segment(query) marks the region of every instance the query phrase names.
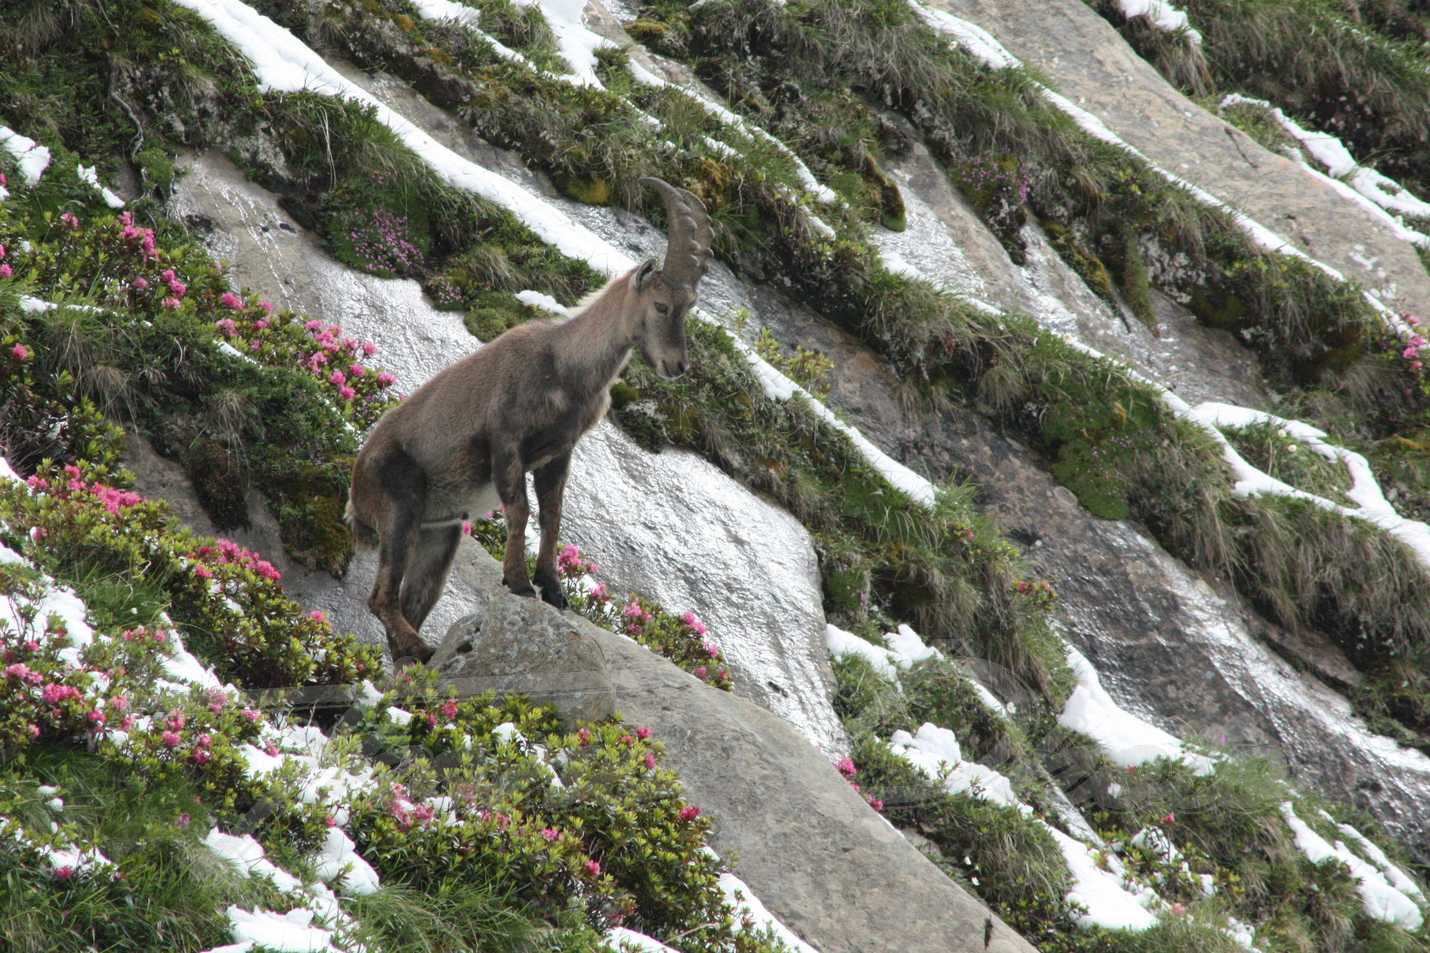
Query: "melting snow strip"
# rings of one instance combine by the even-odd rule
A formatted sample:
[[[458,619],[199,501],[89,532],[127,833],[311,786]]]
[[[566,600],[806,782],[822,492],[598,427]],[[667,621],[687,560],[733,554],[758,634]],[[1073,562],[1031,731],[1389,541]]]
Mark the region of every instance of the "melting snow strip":
[[[1281,813],[1293,833],[1297,846],[1312,863],[1321,863],[1327,860],[1337,860],[1349,867],[1367,914],[1382,921],[1395,924],[1411,932],[1418,930],[1425,920],[1414,900],[1390,884],[1383,872],[1356,855],[1339,840],[1333,845],[1298,817],[1291,802],[1287,801],[1280,805]]]
[[[1341,140],[1328,133],[1306,130],[1270,102],[1238,94],[1227,94],[1220,102],[1220,108],[1241,104],[1258,107],[1264,110],[1324,168],[1324,172],[1313,167],[1298,155],[1295,159],[1307,172],[1345,197],[1364,208],[1384,224],[1399,238],[1423,248],[1430,247],[1430,236],[1406,226],[1395,214],[1430,219],[1430,203],[1422,200],[1393,180],[1374,170],[1359,165]]]

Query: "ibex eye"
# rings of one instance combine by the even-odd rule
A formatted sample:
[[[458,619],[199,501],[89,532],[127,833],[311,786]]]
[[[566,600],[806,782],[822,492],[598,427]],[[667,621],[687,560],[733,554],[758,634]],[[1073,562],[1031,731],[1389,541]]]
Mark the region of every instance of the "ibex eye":
[[[669,313],[669,306],[663,303],[657,302],[654,306],[657,313],[661,315],[665,315]]]

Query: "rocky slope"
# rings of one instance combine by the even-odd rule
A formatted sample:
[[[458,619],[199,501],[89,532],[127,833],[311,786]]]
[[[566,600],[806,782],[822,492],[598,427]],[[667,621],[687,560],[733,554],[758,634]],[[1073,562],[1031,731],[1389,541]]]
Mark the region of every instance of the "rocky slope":
[[[5,138],[6,347],[39,348],[34,381],[8,376],[3,451],[22,477],[43,472],[25,408],[84,395],[132,431],[123,454],[93,473],[272,560],[289,598],[369,645],[383,640],[365,605],[373,557],[350,551],[332,512],[365,417],[344,380],[311,366],[319,390],[264,391],[269,415],[339,414],[306,446],[259,424],[220,429],[219,384],[196,383],[183,409],[139,362],[118,391],[94,367],[132,368],[117,344],[76,352],[39,302],[68,300],[162,330],[166,310],[227,345],[251,333],[258,366],[286,366],[261,340],[270,313],[292,312],[373,346],[401,394],[502,328],[561,307],[664,244],[634,179],[658,173],[696,190],[716,214],[719,259],[703,282],[692,379],[665,386],[636,364],[617,388],[616,411],[579,447],[565,503],[573,592],[638,593],[647,603],[580,598],[581,612],[619,634],[680,631],[685,648],[648,637],[696,679],[619,635],[573,621],[603,652],[617,709],[629,724],[653,725],[688,796],[714,818],[709,841],[781,922],[817,949],[1426,949],[1422,894],[1410,876],[1430,859],[1430,698],[1424,448],[1430,401],[1415,342],[1430,283],[1414,243],[1359,201],[1258,143],[1167,83],[1089,5],[1062,0],[1036,12],[1008,2],[619,5],[201,0],[100,9],[77,0],[54,12],[29,3],[6,15],[18,70],[0,91]],[[1392,502],[1299,465],[1310,445],[1208,422],[1209,401],[1307,419],[1359,453]],[[86,165],[162,238],[163,255],[196,290],[149,301],[115,242]],[[93,581],[16,501],[4,514],[5,540],[94,605]],[[490,596],[490,560],[469,543],[425,632],[434,641]],[[737,933],[709,937],[652,907],[639,922],[677,949],[740,949]],[[101,465],[73,423],[40,448],[58,463]],[[404,856],[357,823],[350,830],[390,879]],[[0,817],[22,814],[23,759],[0,795]],[[584,913],[612,944],[620,921],[592,899]],[[535,628],[565,625],[543,607],[515,605]],[[56,82],[104,94],[56,103]],[[183,269],[211,257],[224,267],[201,280]],[[698,683],[730,679],[736,699]],[[167,72],[166,43],[186,64]]]

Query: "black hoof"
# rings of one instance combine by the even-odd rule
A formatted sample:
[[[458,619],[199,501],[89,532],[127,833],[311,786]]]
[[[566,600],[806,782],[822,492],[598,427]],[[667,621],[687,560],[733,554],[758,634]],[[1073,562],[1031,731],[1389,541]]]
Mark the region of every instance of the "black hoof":
[[[537,592],[529,582],[514,586],[503,579],[503,584],[512,594],[523,597],[534,598],[537,596]]]
[[[553,587],[543,586],[541,590],[543,601],[559,609],[565,609],[567,606],[567,600],[563,592],[559,586]]]

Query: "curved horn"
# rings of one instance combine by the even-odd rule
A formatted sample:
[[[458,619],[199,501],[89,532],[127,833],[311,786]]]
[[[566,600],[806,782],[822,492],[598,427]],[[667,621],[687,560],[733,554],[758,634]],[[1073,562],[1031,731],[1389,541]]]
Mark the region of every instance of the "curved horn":
[[[683,285],[693,290],[705,272],[711,253],[713,231],[705,206],[697,196],[684,189],[677,188],[658,178],[644,176],[639,182],[656,189],[662,196],[667,215],[668,243],[662,274],[667,282],[674,285]]]

